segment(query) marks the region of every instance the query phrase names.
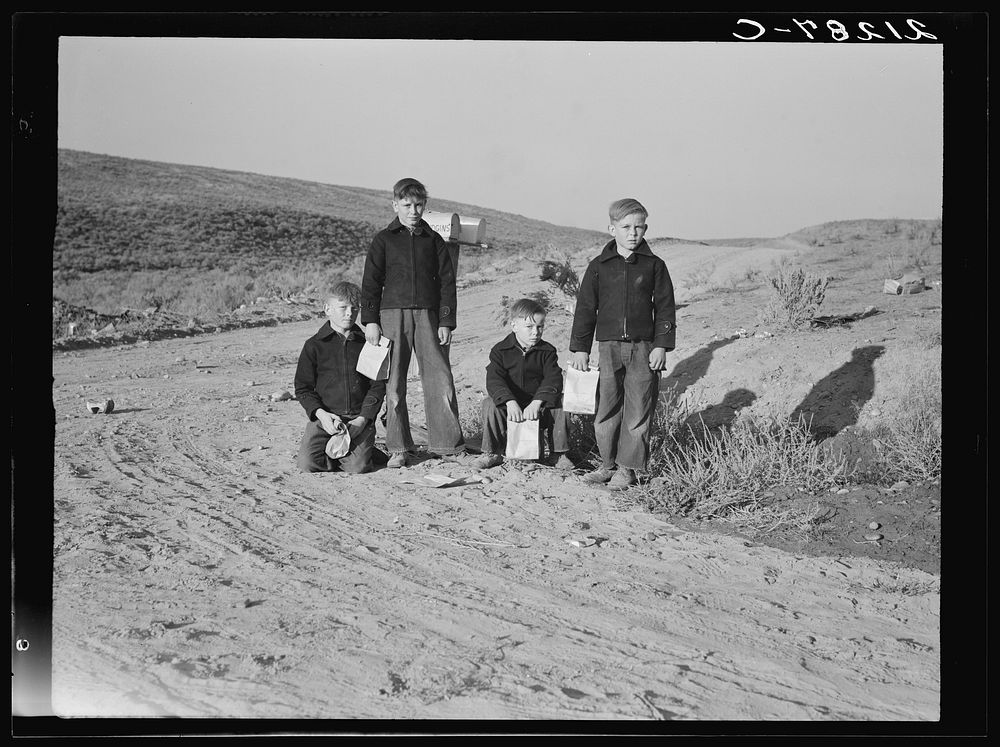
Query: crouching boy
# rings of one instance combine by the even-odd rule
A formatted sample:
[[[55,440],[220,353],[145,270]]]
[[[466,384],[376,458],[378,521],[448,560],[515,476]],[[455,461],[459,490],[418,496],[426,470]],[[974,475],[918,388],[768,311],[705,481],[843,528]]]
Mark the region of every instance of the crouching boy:
[[[360,288],[351,282],[339,282],[333,286],[324,308],[327,320],[316,334],[306,340],[299,357],[294,381],[295,395],[309,417],[296,459],[298,467],[307,472],[340,470],[351,473],[363,473],[372,469],[375,435],[375,421],[385,397],[385,382],[371,380],[356,371],[357,361],[365,342],[365,335],[355,323],[360,304]]]
[[[506,452],[507,421],[539,420],[539,427],[548,433],[551,452],[548,463],[563,469],[574,469],[575,465],[569,456],[567,417],[561,407],[562,377],[556,348],[541,339],[546,315],[544,307],[530,299],[519,299],[510,308],[511,333],[491,349],[486,372],[487,397],[482,401],[483,438],[481,455],[472,464],[479,469],[492,468],[502,463]]]

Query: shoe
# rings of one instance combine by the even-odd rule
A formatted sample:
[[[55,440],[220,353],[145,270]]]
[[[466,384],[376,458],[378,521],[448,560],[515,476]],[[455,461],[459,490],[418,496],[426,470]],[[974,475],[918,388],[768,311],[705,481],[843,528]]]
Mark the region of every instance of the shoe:
[[[386,468],[399,468],[406,467],[408,463],[408,454],[405,452],[398,452],[391,454],[386,464]]]
[[[550,460],[549,465],[557,469],[562,470],[571,471],[577,468],[576,463],[565,453],[561,453],[552,456],[557,457]]]
[[[500,465],[503,463],[504,459],[500,454],[483,454],[473,460],[472,465],[475,469],[489,469]]]
[[[593,471],[584,475],[583,478],[587,482],[603,484],[611,480],[614,474],[614,470],[605,467],[601,467]]]
[[[623,490],[636,484],[637,480],[634,470],[629,468],[619,468],[611,479],[607,486],[614,490]]]

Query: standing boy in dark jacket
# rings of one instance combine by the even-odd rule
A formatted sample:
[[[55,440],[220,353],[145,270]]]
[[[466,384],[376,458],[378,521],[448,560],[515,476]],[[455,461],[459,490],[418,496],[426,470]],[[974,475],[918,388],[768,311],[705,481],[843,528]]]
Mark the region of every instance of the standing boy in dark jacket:
[[[306,341],[299,356],[294,382],[296,396],[309,418],[300,446],[297,459],[298,468],[308,472],[329,471],[339,468],[345,472],[362,473],[371,470],[375,436],[375,423],[385,395],[385,382],[371,380],[356,371],[357,361],[365,341],[364,335],[354,322],[359,305],[360,288],[353,283],[341,282],[333,286],[324,308],[327,320],[318,332]],[[329,458],[327,448],[333,437],[345,433],[350,439],[347,455],[336,458]]]
[[[590,482],[607,483],[614,489],[624,489],[636,483],[635,469],[645,469],[649,455],[649,433],[657,400],[660,372],[665,366],[665,353],[675,348],[675,308],[672,282],[664,261],[654,255],[644,239],[648,212],[638,201],[628,198],[611,203],[609,232],[614,238],[588,266],[579,289],[570,343],[571,367],[583,371],[589,370],[589,355],[595,336],[598,342],[600,372],[597,409],[594,423],[596,440],[602,459],[601,467],[583,477]]]
[[[545,309],[536,301],[524,298],[515,302],[510,309],[511,333],[491,349],[486,372],[487,397],[482,400],[483,439],[482,454],[472,465],[481,469],[495,467],[502,463],[506,447],[507,421],[539,420],[540,429],[551,430],[552,465],[564,469],[574,469],[575,465],[568,455],[569,447],[566,413],[561,409],[562,375],[556,348],[541,339],[546,315]]]
[[[446,242],[421,218],[427,203],[427,190],[418,180],[407,178],[394,184],[392,205],[397,217],[373,238],[365,263],[362,285],[361,321],[368,341],[376,345],[383,334],[392,341],[390,370],[387,388],[386,445],[391,454],[387,467],[404,467],[415,447],[410,430],[406,400],[406,381],[411,355],[415,353],[418,361],[424,397],[429,451],[441,455],[461,454],[465,451],[448,351],[456,321],[456,297],[455,270]]]

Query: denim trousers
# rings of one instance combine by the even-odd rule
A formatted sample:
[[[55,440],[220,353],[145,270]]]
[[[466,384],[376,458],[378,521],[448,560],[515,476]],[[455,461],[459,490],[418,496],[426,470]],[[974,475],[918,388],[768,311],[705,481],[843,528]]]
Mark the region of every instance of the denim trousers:
[[[383,309],[380,316],[383,335],[392,341],[390,368],[386,392],[386,448],[391,454],[415,449],[410,428],[406,397],[407,377],[411,356],[416,355],[423,392],[426,425],[428,433],[428,450],[437,454],[452,454],[465,451],[465,444],[459,419],[457,400],[447,347],[440,344],[438,337],[438,313],[428,309]]]
[[[350,444],[348,454],[338,459],[332,459],[326,454],[325,447],[330,437],[317,421],[309,421],[306,425],[297,456],[297,467],[306,472],[339,471],[360,474],[371,470],[376,431],[374,421],[369,422],[366,426]]]
[[[507,422],[506,406],[497,407],[489,396],[482,400],[481,409],[483,432],[481,450],[483,454],[495,454],[504,455],[506,450]],[[539,428],[545,431],[545,445],[550,453],[564,453],[569,451],[567,415],[561,408],[545,407],[541,410]]]
[[[597,402],[594,424],[596,442],[605,468],[621,467],[635,469],[645,469],[649,459],[649,436],[658,395],[660,373],[649,369],[649,355],[652,348],[652,342],[599,341],[599,378]]]

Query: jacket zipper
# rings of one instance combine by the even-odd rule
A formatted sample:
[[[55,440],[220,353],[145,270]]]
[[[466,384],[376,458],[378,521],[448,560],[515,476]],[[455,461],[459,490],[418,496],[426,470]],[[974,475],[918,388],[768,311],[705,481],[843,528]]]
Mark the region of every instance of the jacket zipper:
[[[345,336],[343,343],[342,357],[343,379],[347,384],[346,388],[347,394],[347,407],[346,414],[353,412],[353,400],[352,396],[353,388],[349,370],[347,352],[347,347],[348,337]]]
[[[623,260],[624,271],[623,294],[623,339],[627,339],[628,295],[628,262]]]
[[[415,231],[410,231],[411,265],[410,278],[411,276],[411,304],[416,304],[416,286],[415,281],[416,271],[415,238]]]

